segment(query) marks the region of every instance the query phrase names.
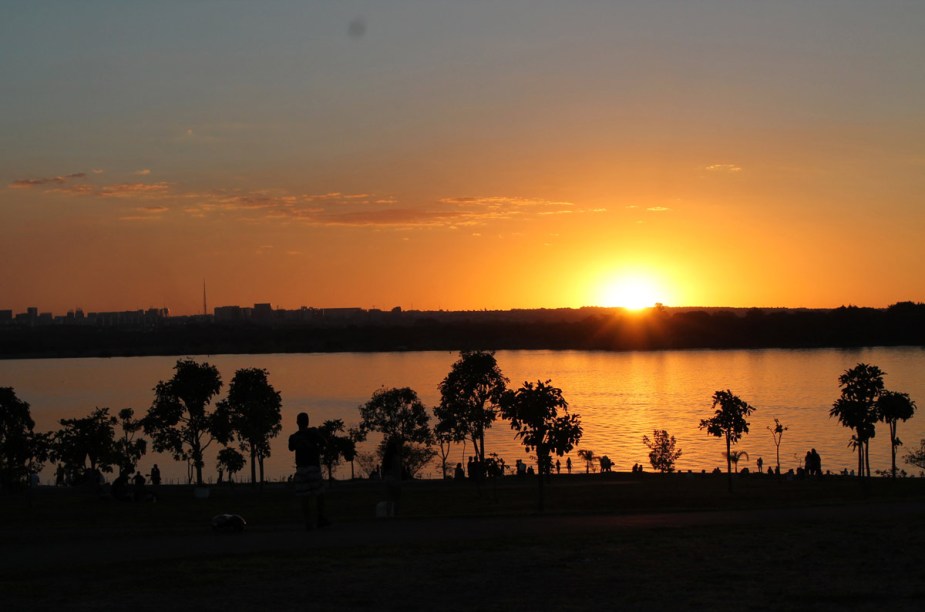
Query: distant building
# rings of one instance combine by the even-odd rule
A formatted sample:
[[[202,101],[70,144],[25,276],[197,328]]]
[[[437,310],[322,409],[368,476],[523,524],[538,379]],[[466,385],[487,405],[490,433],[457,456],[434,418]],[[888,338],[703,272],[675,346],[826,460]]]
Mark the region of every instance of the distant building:
[[[224,306],[214,308],[214,320],[218,323],[225,323],[240,322],[244,321],[244,310],[239,306]]]
[[[272,322],[274,317],[274,311],[270,303],[258,303],[254,305],[251,316],[254,321],[264,323]]]

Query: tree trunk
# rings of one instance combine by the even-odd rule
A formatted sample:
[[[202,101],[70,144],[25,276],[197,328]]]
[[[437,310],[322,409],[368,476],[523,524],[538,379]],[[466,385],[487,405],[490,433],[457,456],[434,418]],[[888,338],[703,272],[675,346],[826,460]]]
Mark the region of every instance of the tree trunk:
[[[897,478],[896,457],[896,421],[889,422],[890,427],[891,449],[891,468],[892,478]]]
[[[544,511],[544,482],[543,467],[545,460],[544,451],[537,447],[537,474],[536,474],[538,481],[538,513],[542,514]]]
[[[870,471],[869,448],[869,440],[864,443],[864,450],[866,470],[866,475],[869,479],[871,475]]]
[[[253,445],[251,445],[250,457],[251,479],[251,485],[255,487],[257,483],[256,474],[256,452],[254,449]]]
[[[863,479],[864,475],[864,442],[857,442],[858,454],[858,477]]]
[[[733,487],[732,472],[731,449],[731,442],[729,437],[727,433],[726,439],[727,451],[726,455],[727,457],[727,468],[728,488],[731,493]]]
[[[198,449],[194,449],[193,454],[193,461],[195,469],[196,477],[196,484],[199,486],[203,486],[204,483],[202,475],[203,464],[202,455],[201,451]]]
[[[258,457],[259,469],[259,474],[260,484],[263,485],[264,481],[264,457],[262,454]]]

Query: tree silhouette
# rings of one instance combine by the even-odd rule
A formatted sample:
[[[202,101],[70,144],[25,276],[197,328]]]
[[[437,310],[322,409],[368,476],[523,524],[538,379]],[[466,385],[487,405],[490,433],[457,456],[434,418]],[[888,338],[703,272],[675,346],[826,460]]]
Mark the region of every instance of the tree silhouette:
[[[360,429],[359,427],[352,427],[352,426],[347,429],[349,439],[353,442],[352,448],[344,458],[351,463],[351,480],[355,479],[355,469],[354,464],[356,459],[358,459],[357,443],[365,441],[366,436]]]
[[[460,441],[468,437],[473,441],[475,457],[484,464],[486,456],[485,449],[485,430],[490,428],[497,415],[501,398],[506,389],[507,378],[503,375],[495,359],[493,351],[461,351],[459,359],[452,365],[451,370],[439,385],[441,396],[440,404],[434,409],[442,435]]]
[[[222,384],[218,369],[207,363],[199,363],[191,359],[180,359],[175,366],[175,374],[170,380],[159,382],[155,388],[155,399],[144,420],[144,430],[152,439],[154,449],[159,452],[170,452],[175,460],[183,460],[195,470],[196,483],[202,486],[203,452],[214,441],[213,428],[214,414],[206,411],[213,397],[220,391]],[[188,480],[192,481],[192,474],[188,472]]]
[[[233,475],[243,469],[245,464],[245,457],[237,450],[231,447],[227,447],[220,450],[217,455],[217,462],[220,470],[223,469],[227,472],[229,484],[233,484]]]
[[[252,485],[257,485],[257,466],[259,461],[260,469],[259,483],[264,483],[263,460],[270,455],[270,439],[277,436],[281,430],[281,396],[268,381],[268,371],[257,368],[246,368],[237,370],[229,385],[228,396],[217,404],[215,413],[213,430],[217,439],[225,445],[234,437],[239,441],[242,451],[249,453]]]
[[[891,450],[891,477],[896,478],[897,471],[896,462],[896,448],[903,444],[897,435],[897,422],[907,420],[914,415],[916,408],[915,402],[905,393],[889,391],[883,391],[876,400],[876,409],[879,420],[888,424],[890,432]]]
[[[383,436],[383,445],[393,438],[407,470],[408,454],[404,447],[411,444],[419,444],[429,448],[433,439],[429,424],[429,416],[424,406],[413,389],[406,387],[402,388],[381,388],[375,391],[369,401],[359,407],[361,419],[359,429],[365,435],[369,432],[380,432]]]
[[[790,428],[781,424],[778,418],[774,418],[774,427],[768,426],[767,428],[772,434],[776,449],[776,474],[780,475],[780,448],[783,432],[788,430]]]
[[[72,482],[80,480],[86,468],[108,473],[113,471],[112,465],[121,465],[121,457],[116,447],[114,426],[119,422],[117,418],[110,415],[108,408],[96,408],[91,414],[85,417],[59,420],[62,428],[54,434],[51,456],[54,461],[62,463]]]
[[[865,474],[865,458],[867,469],[866,473],[869,477],[869,440],[875,436],[875,423],[877,419],[876,401],[884,387],[882,370],[876,366],[861,363],[839,375],[839,384],[841,388],[841,395],[834,403],[830,413],[830,417],[837,417],[840,423],[855,432],[850,443],[858,450],[858,477],[863,478]]]
[[[736,444],[749,430],[749,424],[746,418],[756,409],[735,395],[729,390],[724,391],[716,391],[713,396],[713,406],[715,413],[712,418],[701,420],[699,428],[707,430],[709,435],[725,438],[728,482],[729,491],[732,491],[732,445]]]
[[[907,464],[913,465],[921,469],[925,470],[925,439],[921,439],[919,449],[907,453],[904,459]]]
[[[448,469],[448,462],[453,443],[465,441],[465,437],[460,438],[450,427],[447,422],[438,420],[433,429],[434,437],[439,449],[438,454],[441,464],[441,478],[446,480]]]
[[[669,435],[667,431],[654,429],[652,439],[644,435],[642,439],[644,445],[650,449],[649,456],[650,463],[655,470],[664,473],[669,473],[674,471],[674,464],[679,459],[682,454],[682,450],[676,447],[676,438]]]
[[[46,451],[47,436],[33,433],[35,423],[31,417],[29,404],[17,397],[12,387],[0,387],[0,489],[12,486],[18,486],[27,482],[30,470],[30,463],[37,458],[41,459]]]
[[[349,460],[355,455],[355,443],[350,435],[337,435],[345,431],[345,425],[342,419],[325,420],[317,429],[323,441],[321,452],[321,463],[327,467],[329,481],[333,481],[333,468],[339,464],[341,458]]]
[[[147,441],[141,438],[135,438],[136,434],[143,429],[143,420],[135,419],[133,408],[125,408],[119,411],[117,423],[122,431],[122,436],[115,443],[115,451],[121,471],[134,471],[140,458],[147,452]]]
[[[562,394],[561,389],[551,386],[550,381],[525,382],[522,387],[514,391],[507,391],[502,398],[501,406],[502,416],[511,421],[511,428],[517,431],[516,435],[529,453],[535,449],[537,458],[538,510],[542,514],[544,503],[544,471],[551,461],[552,454],[562,456],[572,450],[581,438],[582,432],[579,415],[575,414],[568,414],[568,405]]]

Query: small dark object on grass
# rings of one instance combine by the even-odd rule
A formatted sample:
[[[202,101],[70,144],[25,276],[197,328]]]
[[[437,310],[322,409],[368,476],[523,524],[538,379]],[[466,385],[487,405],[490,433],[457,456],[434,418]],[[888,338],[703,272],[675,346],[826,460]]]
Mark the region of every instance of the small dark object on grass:
[[[239,533],[243,532],[246,525],[244,518],[236,514],[221,514],[213,517],[211,522],[213,531],[224,533]]]

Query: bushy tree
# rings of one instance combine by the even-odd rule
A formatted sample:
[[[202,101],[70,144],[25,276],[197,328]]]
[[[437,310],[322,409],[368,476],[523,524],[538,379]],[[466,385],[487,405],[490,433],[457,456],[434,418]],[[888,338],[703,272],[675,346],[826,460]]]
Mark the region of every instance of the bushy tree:
[[[47,451],[47,436],[33,432],[35,424],[31,417],[29,404],[18,398],[12,387],[0,387],[0,488],[23,485],[27,482],[30,471],[40,466]]]
[[[222,383],[218,369],[207,363],[199,363],[191,359],[180,359],[175,366],[175,374],[170,380],[159,382],[155,388],[155,399],[144,421],[144,430],[152,439],[154,449],[159,452],[169,452],[175,460],[186,461],[188,466],[195,470],[196,483],[202,486],[203,453],[214,439],[213,430],[214,414],[207,409],[213,397],[219,393]],[[188,472],[188,480],[192,481],[192,473]]]
[[[252,485],[257,483],[257,468],[258,462],[260,467],[260,483],[264,482],[263,467],[263,460],[270,455],[270,440],[281,432],[281,394],[269,383],[267,370],[256,368],[238,369],[229,385],[228,396],[217,404],[213,425],[213,432],[219,441],[226,444],[233,438],[238,440],[243,451],[249,453]]]
[[[365,441],[365,436],[359,427],[350,426],[347,430],[348,437],[352,443],[352,448],[348,449],[343,458],[351,464],[351,479],[355,479],[355,462],[358,458],[357,443]]]
[[[458,437],[445,422],[439,421],[435,425],[433,431],[435,441],[438,447],[437,453],[440,458],[441,470],[441,479],[447,479],[449,456],[454,443],[461,441]]]
[[[369,401],[359,407],[360,413],[359,431],[365,436],[368,432],[377,432],[383,434],[383,443],[394,439],[394,444],[398,447],[403,464],[403,473],[409,474],[411,466],[407,462],[412,456],[404,447],[416,445],[429,449],[434,441],[429,425],[429,416],[424,406],[413,389],[405,388],[381,388],[375,391]]]
[[[921,439],[919,449],[907,453],[904,459],[907,464],[915,466],[925,470],[925,439]]]
[[[245,465],[245,457],[235,448],[227,447],[220,450],[217,455],[217,462],[220,470],[224,470],[228,475],[228,479],[229,483],[233,484],[233,478],[234,474],[242,470]]]
[[[109,408],[96,408],[91,414],[85,417],[59,420],[61,427],[55,434],[52,445],[51,456],[53,460],[62,464],[71,481],[76,482],[81,480],[86,469],[112,473],[114,464],[121,467],[120,457],[115,440],[115,427],[118,422],[116,417],[109,414]]]
[[[854,431],[851,442],[858,452],[858,478],[864,478],[866,465],[866,475],[870,476],[869,463],[869,440],[875,436],[875,424],[877,420],[876,402],[884,387],[883,379],[884,373],[879,367],[861,363],[839,375],[840,396],[834,403],[829,416],[837,418],[842,425]]]
[[[729,490],[732,491],[732,445],[736,444],[749,430],[749,424],[746,419],[756,409],[735,395],[729,390],[724,391],[716,391],[713,396],[713,408],[716,412],[712,418],[701,420],[699,428],[706,429],[709,435],[725,439],[728,482]]]
[[[125,408],[119,411],[117,423],[122,431],[121,437],[115,441],[115,451],[120,469],[124,471],[134,471],[141,457],[145,455],[147,448],[147,441],[142,438],[136,438],[136,434],[143,429],[143,420],[135,419],[133,408]]]
[[[876,400],[876,409],[879,421],[887,423],[889,427],[891,447],[891,477],[896,478],[897,471],[896,460],[896,450],[902,443],[897,434],[897,421],[906,421],[914,415],[916,408],[915,402],[905,393],[889,391],[883,391]]]
[[[458,360],[452,365],[451,370],[439,385],[441,397],[440,403],[434,410],[442,437],[458,442],[468,438],[472,440],[475,456],[484,464],[486,456],[485,447],[485,432],[496,419],[501,398],[506,389],[507,378],[503,375],[491,351],[462,351]]]
[[[342,419],[325,420],[321,426],[317,428],[323,442],[321,453],[321,462],[327,468],[329,481],[333,481],[333,468],[343,459],[350,461],[355,457],[355,443],[350,434],[341,435],[345,430],[345,425]]]
[[[571,451],[578,443],[582,434],[582,430],[579,415],[568,413],[568,404],[559,388],[552,386],[550,380],[533,383],[526,382],[518,390],[506,392],[502,397],[501,408],[503,418],[508,419],[527,452],[535,451],[537,457],[538,511],[543,512],[544,498],[543,486],[545,466],[549,465],[553,454],[561,456]]]
[[[662,430],[654,429],[652,439],[644,435],[642,440],[644,444],[650,451],[648,456],[653,469],[663,473],[668,473],[673,472],[676,461],[682,456],[682,450],[677,447],[677,442],[675,436],[670,436],[666,430]]]

